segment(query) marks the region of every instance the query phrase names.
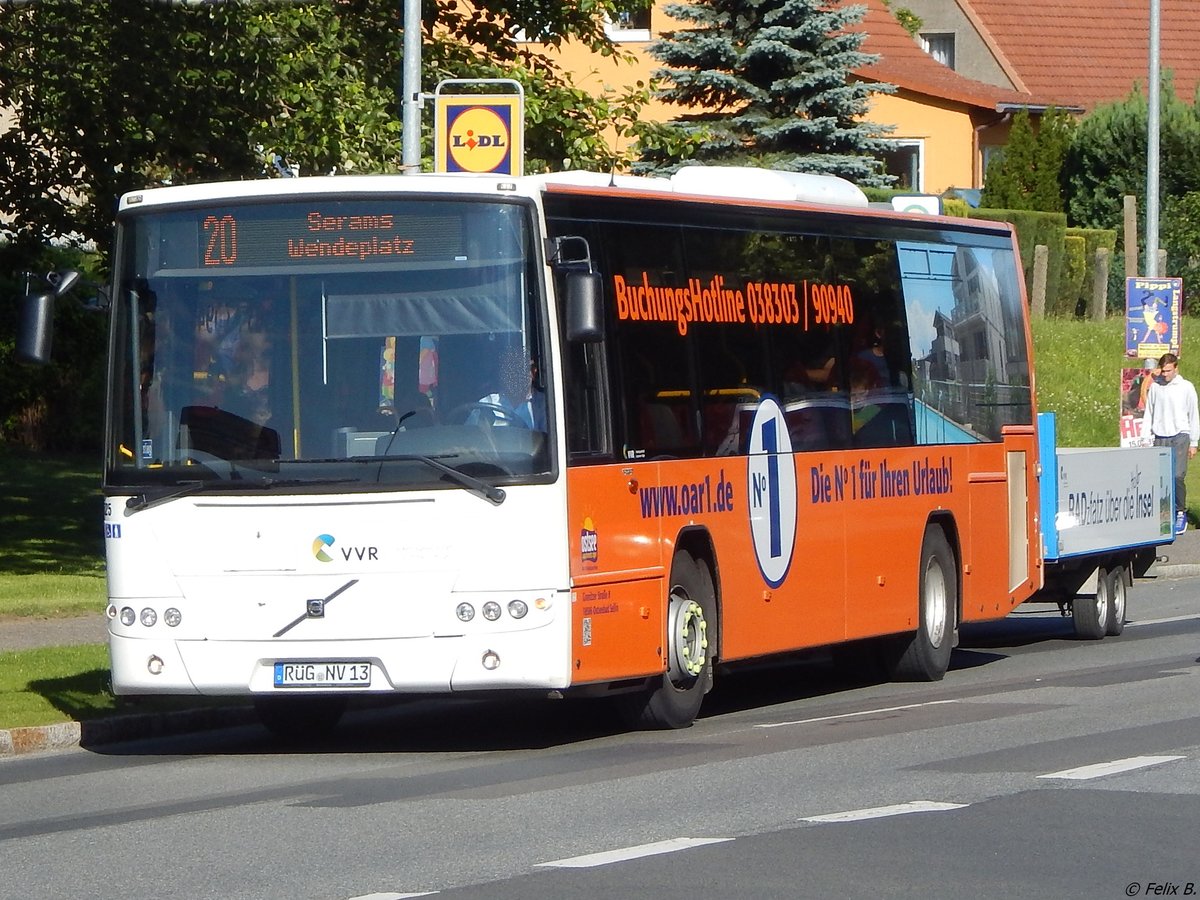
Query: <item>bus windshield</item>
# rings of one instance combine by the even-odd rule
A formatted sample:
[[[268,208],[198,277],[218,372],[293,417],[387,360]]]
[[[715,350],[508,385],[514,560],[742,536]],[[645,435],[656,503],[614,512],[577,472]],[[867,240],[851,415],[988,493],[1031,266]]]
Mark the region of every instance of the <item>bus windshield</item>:
[[[543,369],[547,331],[528,203],[455,199],[311,197],[280,202],[245,201],[134,212],[119,222],[106,485],[164,488],[187,484],[236,490],[258,486],[338,484],[337,489],[488,485],[548,477],[551,469],[548,369]]]

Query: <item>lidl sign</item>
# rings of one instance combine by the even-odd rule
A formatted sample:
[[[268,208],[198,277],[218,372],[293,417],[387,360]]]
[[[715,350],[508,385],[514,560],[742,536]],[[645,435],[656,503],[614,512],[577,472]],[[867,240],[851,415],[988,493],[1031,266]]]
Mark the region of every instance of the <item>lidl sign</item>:
[[[523,168],[523,112],[521,96],[492,94],[482,95],[440,95],[436,96],[435,159],[435,172],[521,175]]]

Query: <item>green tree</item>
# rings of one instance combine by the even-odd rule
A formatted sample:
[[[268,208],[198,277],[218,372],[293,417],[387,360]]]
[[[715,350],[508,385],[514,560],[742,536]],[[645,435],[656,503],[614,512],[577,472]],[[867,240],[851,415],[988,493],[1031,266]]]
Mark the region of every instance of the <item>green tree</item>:
[[[700,111],[686,114],[647,137],[641,170],[674,169],[681,163],[680,145],[688,146],[691,158],[708,163],[735,163],[839,175],[864,186],[882,186],[890,182],[876,156],[887,148],[879,136],[888,129],[864,120],[872,94],[893,92],[894,86],[854,80],[850,71],[878,59],[860,50],[865,34],[847,29],[861,20],[865,7],[829,4],[821,0],[697,0],[691,3],[667,5],[665,11],[675,19],[689,24],[651,44],[650,51],[665,67],[658,73],[668,84],[660,95],[670,103]]]
[[[1128,194],[1144,198],[1147,179],[1147,149],[1148,101],[1139,88],[1124,99],[1097,107],[1080,122],[1072,138],[1063,168],[1063,182],[1068,218],[1072,225],[1093,228],[1120,228],[1123,220],[1123,197]],[[1165,197],[1180,196],[1200,188],[1200,120],[1193,104],[1186,103],[1176,96],[1170,76],[1164,76],[1160,99],[1160,194]],[[1139,219],[1145,220],[1143,201],[1139,206]]]
[[[400,159],[401,4],[393,0],[312,0],[181,5],[149,0],[44,0],[16,5],[0,1],[0,108],[15,111],[15,122],[0,137],[0,210],[14,217],[0,222],[0,297],[17,298],[24,286],[12,273],[80,265],[76,255],[48,252],[47,241],[66,236],[97,247],[88,277],[101,279],[107,263],[113,213],[119,195],[155,184],[259,177],[297,168],[304,174],[398,170]],[[613,52],[603,33],[603,18],[620,0],[485,0],[469,14],[449,0],[425,3],[423,83],[428,90],[441,77],[515,77],[528,92],[527,169],[596,162],[609,166],[624,157],[609,146],[610,129],[638,132],[637,111],[648,97],[648,85],[595,99],[570,85],[546,54],[509,36],[519,28],[554,45],[570,36],[601,52]],[[103,392],[104,320],[69,302],[56,305],[55,364],[39,371],[9,366],[0,382],[0,439],[59,449],[93,449],[99,442]],[[17,304],[0,304],[0,359],[11,359]]]
[[[40,0],[35,5],[0,5],[0,107],[16,110],[16,124],[0,137],[0,207],[16,216],[8,236],[31,246],[51,237],[76,234],[106,250],[116,200],[122,193],[158,183],[256,177],[294,166],[304,174],[398,170],[400,157],[401,5],[393,0],[303,0],[286,3],[235,2],[185,6],[136,0]],[[570,4],[541,0],[485,0],[470,9],[447,0],[425,3],[423,84],[429,88],[441,77],[517,77],[532,97],[527,153],[532,168],[558,168],[564,160],[613,162],[608,135],[611,126],[637,131],[637,111],[648,96],[648,86],[593,101],[572,86],[539,46],[510,39],[518,29],[554,45],[572,37],[601,52],[613,53],[602,26],[623,0],[583,0]]]
[[[1035,210],[1049,212],[1064,212],[1060,182],[1063,165],[1074,128],[1074,120],[1069,114],[1051,107],[1041,118],[1035,131],[1029,111],[1023,108],[1015,114],[1004,152],[992,160],[987,170],[981,205],[991,208]]]

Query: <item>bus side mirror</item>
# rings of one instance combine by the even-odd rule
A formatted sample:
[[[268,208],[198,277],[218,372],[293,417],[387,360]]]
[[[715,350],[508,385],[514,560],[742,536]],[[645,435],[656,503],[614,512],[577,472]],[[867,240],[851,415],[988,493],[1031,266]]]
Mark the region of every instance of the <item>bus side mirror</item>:
[[[18,361],[29,364],[44,365],[50,362],[53,333],[55,295],[50,293],[27,295],[23,298],[15,350]]]
[[[600,275],[591,272],[573,271],[565,274],[566,328],[568,340],[583,343],[596,343],[604,340],[604,326]]]
[[[33,294],[29,292],[31,273],[25,273],[26,294],[22,299],[18,325],[15,354],[19,362],[37,365],[44,365],[50,363],[54,321],[54,303],[57,298],[63,296],[81,284],[81,274],[74,269],[60,272],[51,272],[44,276],[45,283],[53,289],[52,293]]]

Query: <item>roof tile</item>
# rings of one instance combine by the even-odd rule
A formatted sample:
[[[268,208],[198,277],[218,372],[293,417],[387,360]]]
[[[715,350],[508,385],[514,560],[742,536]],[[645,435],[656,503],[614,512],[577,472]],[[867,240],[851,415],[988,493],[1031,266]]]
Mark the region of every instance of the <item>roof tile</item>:
[[[1030,93],[1012,90],[967,78],[935,60],[923,50],[883,4],[883,0],[842,0],[848,4],[865,5],[867,10],[863,20],[852,29],[868,33],[862,50],[882,57],[877,63],[856,70],[856,74],[866,79],[893,84],[901,89],[993,110],[1002,105],[1046,106],[1054,102],[1061,106],[1077,106],[1062,92],[1049,93],[1031,89]]]
[[[991,0],[959,0],[970,5],[987,32],[981,36],[1004,54],[1031,92],[1049,97],[1061,104],[1077,104],[1089,109],[1100,103],[1122,99],[1138,84],[1144,92],[1149,66],[1149,5],[1147,0]],[[1172,71],[1177,94],[1190,101],[1200,82],[1200,56],[1195,49],[1200,36],[1200,3],[1195,0],[1160,0],[1160,65],[1163,72]]]

